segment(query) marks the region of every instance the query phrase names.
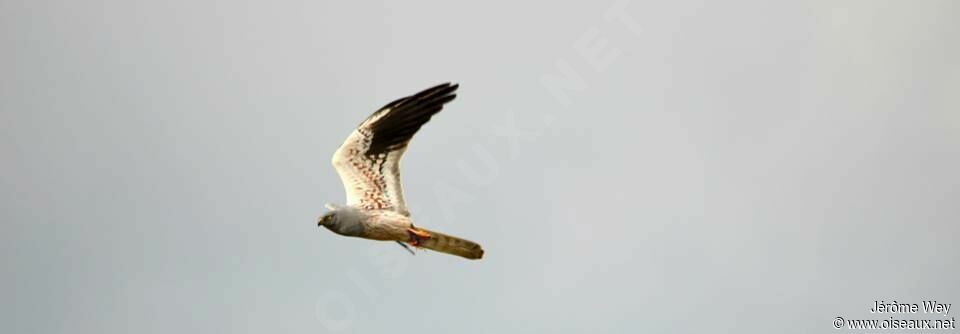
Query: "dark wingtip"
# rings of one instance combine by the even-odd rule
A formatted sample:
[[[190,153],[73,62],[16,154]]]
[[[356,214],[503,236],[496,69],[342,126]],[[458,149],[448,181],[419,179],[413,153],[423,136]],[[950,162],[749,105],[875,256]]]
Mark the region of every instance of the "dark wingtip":
[[[425,89],[411,97],[415,100],[429,99],[434,97],[441,96],[452,95],[459,87],[459,83],[453,83],[447,82]]]
[[[395,150],[405,146],[416,132],[435,114],[443,110],[443,105],[453,100],[456,96],[455,92],[460,84],[446,82],[423,90],[413,95],[396,100],[386,105],[372,115],[378,115],[383,111],[389,109],[389,112],[369,125],[374,134],[371,144],[364,154],[373,156]]]

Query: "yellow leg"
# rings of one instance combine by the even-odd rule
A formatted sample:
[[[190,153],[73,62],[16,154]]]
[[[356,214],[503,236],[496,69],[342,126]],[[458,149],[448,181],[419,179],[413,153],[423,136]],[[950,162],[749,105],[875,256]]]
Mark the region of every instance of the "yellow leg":
[[[431,237],[430,233],[414,228],[408,228],[407,230],[410,235],[410,240],[408,243],[411,245],[418,247],[424,239],[427,239]]]

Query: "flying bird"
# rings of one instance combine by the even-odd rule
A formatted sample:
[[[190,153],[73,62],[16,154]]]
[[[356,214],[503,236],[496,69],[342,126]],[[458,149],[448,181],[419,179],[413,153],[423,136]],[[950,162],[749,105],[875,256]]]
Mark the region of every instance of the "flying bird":
[[[346,139],[333,155],[332,162],[343,184],[346,195],[346,205],[326,204],[328,212],[318,218],[318,224],[339,235],[384,241],[394,241],[413,253],[407,245],[429,249],[470,259],[480,259],[485,253],[480,245],[471,241],[415,226],[404,200],[400,177],[399,162],[414,134],[449,102],[456,97],[457,84],[444,83],[412,95],[390,102],[366,118]]]

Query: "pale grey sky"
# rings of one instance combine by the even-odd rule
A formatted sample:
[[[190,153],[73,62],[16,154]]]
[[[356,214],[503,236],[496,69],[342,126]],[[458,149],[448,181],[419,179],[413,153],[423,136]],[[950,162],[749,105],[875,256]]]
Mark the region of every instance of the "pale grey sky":
[[[586,4],[428,1],[351,4],[310,1],[53,1],[0,1],[0,206],[0,331],[7,333],[403,333],[427,330],[462,333],[805,333],[834,332],[834,318],[887,319],[868,311],[875,300],[960,302],[957,235],[960,230],[960,45],[960,5],[954,1],[603,1]],[[480,262],[430,252],[411,257],[397,245],[340,238],[314,225],[326,202],[343,203],[342,187],[329,163],[330,155],[357,123],[382,104],[447,80],[461,83],[459,97],[420,131],[402,164],[407,201],[418,224],[478,241],[488,252]],[[932,314],[895,315],[933,320]]]

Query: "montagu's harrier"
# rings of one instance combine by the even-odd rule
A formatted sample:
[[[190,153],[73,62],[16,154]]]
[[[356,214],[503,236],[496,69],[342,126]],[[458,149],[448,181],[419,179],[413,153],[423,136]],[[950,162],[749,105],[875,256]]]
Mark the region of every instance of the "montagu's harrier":
[[[472,259],[480,259],[485,253],[479,244],[463,239],[424,229],[414,225],[404,201],[400,179],[399,162],[413,135],[435,114],[442,110],[444,104],[454,99],[458,86],[445,83],[425,90],[416,94],[393,101],[373,113],[356,128],[333,155],[332,162],[343,183],[347,198],[345,206],[327,204],[328,212],[319,218],[317,226],[323,226],[335,233],[346,236],[385,241],[395,241],[409,250],[406,244]]]

